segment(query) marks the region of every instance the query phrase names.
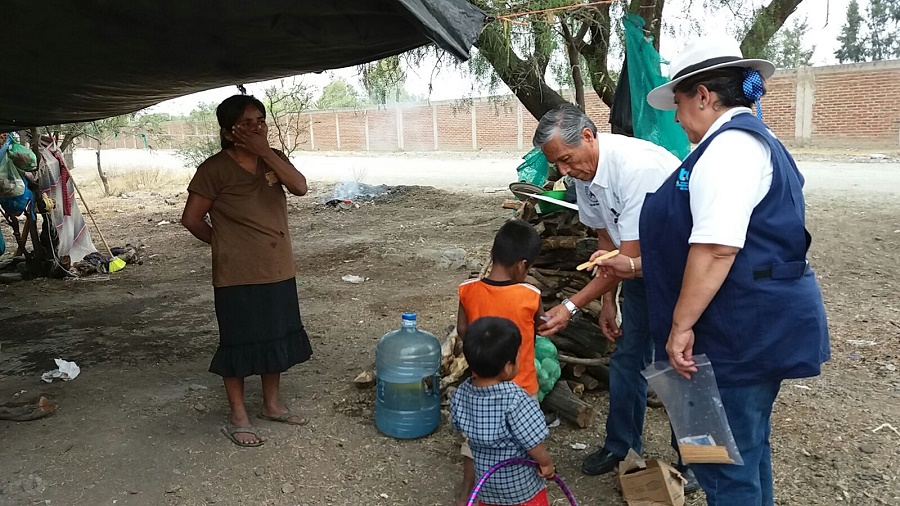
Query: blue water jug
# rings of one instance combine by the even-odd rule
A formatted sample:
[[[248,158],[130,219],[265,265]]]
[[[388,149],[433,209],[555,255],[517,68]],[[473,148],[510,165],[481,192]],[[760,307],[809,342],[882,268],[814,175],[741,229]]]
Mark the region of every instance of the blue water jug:
[[[439,374],[441,359],[441,348],[438,339],[430,333],[416,329],[416,313],[402,313],[402,327],[381,337],[376,346],[376,387],[375,418],[376,426],[383,434],[400,439],[411,439],[427,436],[436,430],[440,422],[440,385]]]

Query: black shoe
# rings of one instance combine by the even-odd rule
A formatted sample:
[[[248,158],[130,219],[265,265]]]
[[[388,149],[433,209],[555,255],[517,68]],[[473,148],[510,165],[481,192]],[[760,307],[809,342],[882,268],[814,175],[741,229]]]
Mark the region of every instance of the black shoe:
[[[701,488],[701,487],[693,471],[686,465],[676,466],[676,468],[682,475],[686,481],[684,485],[684,495],[686,496],[698,492]]]
[[[613,454],[604,448],[602,448],[591,454],[584,459],[581,469],[584,474],[593,476],[605,474],[615,470],[617,466],[624,458]]]

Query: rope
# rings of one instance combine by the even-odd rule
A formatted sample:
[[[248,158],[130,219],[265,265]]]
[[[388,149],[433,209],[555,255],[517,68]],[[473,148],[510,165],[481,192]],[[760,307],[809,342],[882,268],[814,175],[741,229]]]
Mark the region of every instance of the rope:
[[[495,472],[504,467],[512,465],[524,465],[536,468],[540,466],[535,461],[524,458],[513,458],[501,462],[491,467],[479,481],[474,488],[466,506],[474,506],[480,491],[486,482]],[[563,480],[555,473],[551,479],[557,484],[566,496],[571,506],[578,506],[576,500]]]
[[[757,70],[750,68],[746,68],[744,71],[743,92],[745,97],[755,102],[756,110],[756,115],[758,119],[762,120],[763,116],[761,104],[761,100],[760,100],[764,93],[764,87],[762,78],[760,74]]]
[[[495,16],[495,19],[519,25],[526,25],[527,23],[514,20],[517,18],[536,14],[540,14],[552,12],[572,10],[588,7],[606,4],[618,3],[621,0],[601,0],[587,3],[580,3],[572,5],[545,9],[521,12]]]

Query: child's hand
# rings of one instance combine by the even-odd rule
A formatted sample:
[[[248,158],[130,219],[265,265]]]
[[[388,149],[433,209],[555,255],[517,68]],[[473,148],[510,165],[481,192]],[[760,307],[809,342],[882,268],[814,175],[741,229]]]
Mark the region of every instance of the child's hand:
[[[551,462],[546,465],[540,465],[538,472],[539,476],[545,479],[551,479],[555,473],[555,465]]]

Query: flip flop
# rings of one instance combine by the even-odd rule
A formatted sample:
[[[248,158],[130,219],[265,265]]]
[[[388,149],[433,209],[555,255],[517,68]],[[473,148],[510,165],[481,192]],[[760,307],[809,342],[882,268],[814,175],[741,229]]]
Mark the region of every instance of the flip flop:
[[[221,432],[236,445],[242,447],[258,447],[263,445],[266,442],[260,438],[255,428],[253,427],[239,427],[229,423],[221,427]],[[255,443],[249,442],[242,442],[235,437],[235,433],[244,433],[251,434],[259,440]]]
[[[297,414],[293,413],[289,407],[286,407],[286,412],[279,416],[273,417],[263,414],[261,411],[257,413],[257,417],[263,420],[300,426],[305,425],[309,422],[309,419]],[[301,421],[298,422],[294,421],[290,421],[290,418],[299,416],[301,417]]]

